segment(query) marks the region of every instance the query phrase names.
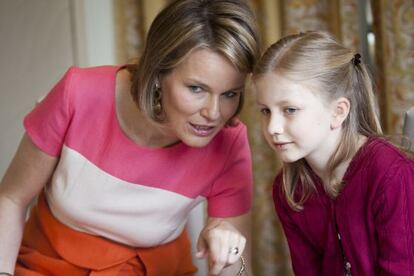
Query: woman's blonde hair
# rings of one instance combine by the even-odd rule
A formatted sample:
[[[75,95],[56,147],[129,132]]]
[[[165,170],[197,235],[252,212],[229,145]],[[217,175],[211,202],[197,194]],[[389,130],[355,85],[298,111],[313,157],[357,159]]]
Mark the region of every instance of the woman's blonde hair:
[[[252,12],[246,2],[239,0],[178,0],[171,3],[159,13],[153,22],[147,35],[145,48],[138,64],[129,66],[129,71],[133,74],[131,93],[140,110],[150,118],[157,122],[161,122],[165,119],[160,117],[154,109],[154,101],[156,97],[157,83],[161,75],[166,74],[176,67],[191,51],[197,48],[207,48],[222,55],[231,61],[240,72],[248,73],[252,71],[260,52],[259,48],[256,21]],[[243,95],[241,95],[239,106],[234,116],[240,112],[243,102]]]
[[[373,84],[364,64],[360,60],[361,56],[340,44],[328,33],[316,31],[309,32],[292,35],[283,38],[268,48],[254,68],[253,79],[270,72],[276,73],[295,81],[307,81],[317,85],[317,92],[328,102],[345,96],[350,102],[350,111],[347,119],[343,122],[341,142],[328,163],[328,171],[332,173],[329,177],[329,185],[324,186],[325,191],[332,197],[337,197],[342,185],[334,178],[333,173],[341,163],[352,158],[356,152],[359,135],[370,136],[377,136],[383,134],[379,121],[377,104],[373,91]],[[304,159],[291,163],[284,163],[283,168],[283,183],[282,188],[289,204],[295,210],[303,210],[303,204],[311,193],[315,190],[315,186],[310,168]]]

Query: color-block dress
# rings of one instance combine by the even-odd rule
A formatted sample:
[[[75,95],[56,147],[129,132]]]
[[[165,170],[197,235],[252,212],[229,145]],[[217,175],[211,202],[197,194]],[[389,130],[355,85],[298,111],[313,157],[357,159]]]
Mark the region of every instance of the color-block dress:
[[[245,126],[240,122],[237,126],[222,129],[205,148],[193,148],[181,143],[166,148],[150,149],[137,145],[124,134],[118,122],[115,110],[115,85],[116,73],[123,67],[111,66],[101,66],[89,68],[80,68],[72,67],[45,98],[26,117],[24,121],[26,132],[37,147],[49,155],[58,157],[59,161],[52,178],[45,189],[43,200],[57,222],[70,229],[85,236],[91,236],[132,248],[157,248],[181,239],[189,212],[204,199],[208,201],[208,215],[212,217],[232,217],[247,213],[251,206],[252,186],[251,159]],[[23,248],[26,240],[30,240],[30,234],[25,234]],[[184,251],[188,253],[190,249],[187,241]],[[58,241],[65,243],[64,237],[59,237]],[[144,264],[147,270],[150,264]],[[137,253],[137,258],[144,259]],[[68,243],[65,247],[73,246]]]

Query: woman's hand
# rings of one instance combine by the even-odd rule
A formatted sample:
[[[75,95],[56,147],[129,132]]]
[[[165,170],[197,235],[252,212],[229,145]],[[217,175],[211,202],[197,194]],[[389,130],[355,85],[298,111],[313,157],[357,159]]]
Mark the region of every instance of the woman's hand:
[[[236,268],[230,270],[234,271],[230,274],[235,275],[240,268],[240,257],[244,250],[246,245],[246,237],[241,234],[232,223],[228,221],[230,219],[214,218],[210,218],[207,224],[200,234],[197,245],[198,252],[195,257],[202,258],[208,257],[209,263],[209,270],[210,274],[217,275],[222,272],[225,267],[235,264]]]

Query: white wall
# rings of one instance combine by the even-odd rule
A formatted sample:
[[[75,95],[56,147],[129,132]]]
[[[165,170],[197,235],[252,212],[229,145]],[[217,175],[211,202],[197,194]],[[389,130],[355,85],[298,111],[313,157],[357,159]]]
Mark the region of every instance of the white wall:
[[[16,0],[1,0],[0,5],[0,92],[0,176],[4,172],[14,154],[23,131],[22,122],[23,117],[32,107],[39,96],[48,92],[51,87],[65,71],[67,67],[73,63],[72,39],[69,9],[69,1],[41,0],[34,1]]]
[[[114,17],[113,8],[113,0],[71,0],[72,7],[71,11],[72,19],[72,23],[74,31],[74,49],[76,52],[76,64],[80,66],[92,66],[110,64],[116,64],[115,37]]]
[[[0,0],[0,7],[0,120],[0,176],[3,175],[18,145],[19,140],[23,133],[22,120],[24,116],[32,107],[37,99],[48,92],[54,84],[63,74],[69,66],[74,65],[85,66],[115,63],[113,15],[112,17],[112,0]]]
[[[22,121],[25,114],[30,111],[38,98],[46,94],[71,65],[88,66],[116,63],[116,56],[114,38],[113,0],[0,0],[0,7],[0,123],[0,177],[3,175],[14,154],[23,133]],[[189,231],[193,244],[194,252],[196,239],[202,227],[205,215],[204,207],[201,205],[192,212],[189,224]],[[196,275],[206,275],[206,263],[194,260],[201,271]]]

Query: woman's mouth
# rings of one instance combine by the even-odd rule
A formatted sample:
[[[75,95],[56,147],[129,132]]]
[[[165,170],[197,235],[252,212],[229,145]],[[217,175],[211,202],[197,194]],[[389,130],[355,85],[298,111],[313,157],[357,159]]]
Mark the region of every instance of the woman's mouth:
[[[215,129],[215,126],[199,125],[190,123],[191,129],[192,129],[194,134],[201,137],[205,137],[209,136],[213,134]]]

